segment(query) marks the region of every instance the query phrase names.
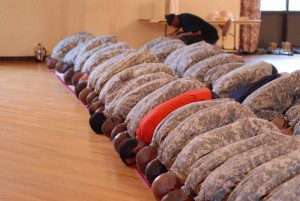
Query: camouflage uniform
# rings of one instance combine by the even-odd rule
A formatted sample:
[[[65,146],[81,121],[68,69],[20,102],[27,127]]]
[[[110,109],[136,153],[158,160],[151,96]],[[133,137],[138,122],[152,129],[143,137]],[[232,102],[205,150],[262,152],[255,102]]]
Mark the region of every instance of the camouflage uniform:
[[[53,49],[51,57],[59,60],[63,59],[67,53],[78,45],[85,42],[93,37],[90,33],[86,32],[81,32],[71,36],[70,36],[60,41]]]
[[[129,55],[135,51],[130,50],[126,51],[125,52],[120,54],[123,50],[113,50],[106,53],[106,54],[101,57],[104,61],[94,68],[94,69],[90,74],[88,80],[88,87],[95,88],[97,82],[99,78],[105,70],[110,68],[112,66],[121,61],[123,61],[124,57],[128,56]]]
[[[259,200],[261,199],[274,188],[276,187],[284,181],[297,175],[299,175],[300,171],[300,149],[294,151],[280,157],[274,159],[266,163],[259,166],[249,173],[239,184],[233,191],[228,199],[230,201],[234,200],[238,201],[240,200],[244,201],[251,200]]]
[[[183,46],[179,48],[174,51],[165,59],[164,64],[169,67],[171,68],[172,65],[175,60],[179,57],[180,57],[180,56],[184,50],[188,48],[190,46]],[[175,70],[174,67],[173,70]]]
[[[168,134],[169,133],[181,122],[183,121],[191,115],[204,109],[230,101],[233,101],[230,99],[213,99],[215,100],[210,100],[198,102],[191,103],[181,107],[171,113],[165,118],[162,120],[160,124],[156,127],[151,144],[151,146],[159,147],[159,146],[163,141]]]
[[[299,201],[300,195],[300,175],[294,177],[288,181],[282,184],[271,192],[264,200],[271,201]]]
[[[222,76],[230,72],[231,71],[236,69],[246,64],[242,63],[227,63],[229,64],[225,64],[217,66],[207,71],[204,77],[204,81],[207,83],[211,83],[212,84],[218,79]]]
[[[223,76],[214,83],[213,87],[213,91],[220,95],[223,98],[229,97],[232,93],[241,88],[249,84],[256,82],[262,78],[271,74],[271,73],[267,71],[264,69],[257,69],[243,70],[239,68]]]
[[[105,102],[105,98],[110,95],[115,93],[113,92],[123,87],[124,83],[128,82],[130,80],[143,75],[152,73],[161,72],[174,76],[175,75],[174,71],[164,65],[160,63],[142,63],[144,64],[137,65],[126,69],[113,76],[112,78],[108,80],[104,86],[99,94],[99,100]]]
[[[87,41],[81,44],[80,44],[68,52],[65,56],[62,61],[68,64],[74,64],[74,62],[76,58],[77,57],[80,50],[83,46],[87,44],[89,40],[87,40]]]
[[[286,119],[291,127],[294,129],[294,134],[300,134],[299,132],[300,130],[299,131],[300,113],[300,104],[296,104],[298,105],[295,105],[290,108],[289,108],[285,114]]]
[[[144,51],[142,51],[134,52],[129,55],[125,57],[120,61],[114,63],[108,68],[100,75],[96,84],[95,90],[96,92],[100,92],[107,81],[116,74],[130,67],[144,63],[158,63],[158,61],[156,57],[148,50]]]
[[[257,90],[250,95],[244,100],[243,104],[249,107],[259,117],[264,119],[271,120],[270,121],[278,117],[284,113],[288,108],[290,108],[294,100],[295,96],[300,93],[300,70],[299,70],[287,75],[279,78],[275,80],[270,82]]]
[[[150,49],[155,46],[161,43],[172,39],[168,38],[169,37],[160,37],[158,38],[157,38],[145,44],[141,47],[140,46],[139,50],[143,50]]]
[[[207,71],[216,66],[228,63],[231,63],[244,62],[244,59],[241,57],[236,55],[230,54],[219,54],[201,61],[190,67],[183,75],[183,77],[190,77],[190,76],[194,77],[200,81],[204,81],[204,77]]]
[[[136,104],[146,96],[171,82],[177,79],[178,78],[172,77],[168,77],[170,78],[165,78],[154,80],[150,82],[144,84],[134,89],[127,93],[118,100],[113,109],[113,115],[111,116],[120,117],[121,119],[125,119],[128,114]]]
[[[213,46],[209,44],[204,41],[203,41],[190,45],[186,46],[179,51],[179,54],[175,57],[173,57],[173,59],[168,66],[177,72],[178,66],[178,65],[184,56],[194,52],[198,50],[203,50],[208,49],[212,47]],[[166,59],[166,60],[167,61],[169,58]]]
[[[179,76],[182,76],[186,70],[187,70],[192,66],[197,63],[203,60],[213,56],[219,54],[223,53],[223,50],[219,47],[215,45],[207,45],[207,47],[201,48],[189,53],[182,56],[181,59],[176,68],[176,71]]]
[[[105,43],[98,46],[80,55],[78,55],[74,61],[74,71],[76,71],[76,72],[81,70],[85,62],[91,55],[100,50],[102,50],[114,44],[115,43],[107,42],[109,43]]]
[[[158,160],[169,169],[173,163],[176,158],[176,156],[180,151],[191,139],[208,131],[231,123],[239,119],[247,117],[255,117],[252,111],[247,108],[236,102],[232,101],[233,102],[228,102],[205,109],[194,114],[189,117],[177,125],[177,127],[172,130],[161,144],[159,148]]]
[[[151,52],[158,58],[159,62],[163,63],[167,57],[169,55],[174,51],[177,49],[182,47],[186,45],[180,40],[176,40],[178,39],[174,40],[168,40],[158,44],[151,48]]]
[[[291,138],[289,138],[284,141],[274,142],[269,143],[258,147],[242,153],[233,157],[228,160],[222,165],[213,171],[205,180],[202,184],[198,197],[204,200],[222,200],[230,194],[230,193],[247,174],[255,168],[273,159],[291,152],[295,150],[299,147],[300,143]],[[253,193],[250,193],[246,195],[248,197]],[[250,187],[248,186],[243,189],[247,189]],[[258,185],[255,181],[255,185]],[[300,162],[299,167],[300,169]]]
[[[181,79],[179,79],[175,81],[170,83],[163,87],[155,91],[144,98],[135,106],[127,116],[126,121],[129,135],[133,137],[136,133],[137,127],[140,121],[147,113],[153,109],[158,105],[168,100],[186,92],[192,90],[200,89],[204,88],[204,85],[199,82],[195,80]]]
[[[120,99],[128,93],[129,93],[133,90],[145,84],[155,80],[155,81],[159,81],[157,80],[167,78],[171,79],[175,79],[176,81],[176,77],[170,76],[170,75],[163,72],[156,72],[158,73],[153,73],[142,75],[134,79],[129,80],[127,83],[125,83],[123,87],[117,90],[112,94],[105,98],[105,110],[107,113],[105,114],[109,115],[106,117],[110,117],[112,114],[116,105],[117,105]]]
[[[280,131],[275,125],[268,121],[256,118],[244,118],[246,119],[241,119],[234,122],[225,126],[214,129],[196,137],[191,140],[182,150],[178,155],[170,170],[179,180],[183,184],[190,168],[198,159],[224,146],[234,143],[243,139],[249,138],[261,133],[269,131],[273,131],[280,132]]]
[[[219,167],[229,159],[234,156],[242,153],[265,144],[277,141],[285,141],[288,137],[277,132],[270,131],[262,133],[259,132],[256,136],[241,140],[236,142],[220,148],[204,156],[196,161],[191,167],[188,173],[184,186],[181,188],[186,194],[191,195],[197,194],[200,190],[202,182],[204,181],[209,174]]]

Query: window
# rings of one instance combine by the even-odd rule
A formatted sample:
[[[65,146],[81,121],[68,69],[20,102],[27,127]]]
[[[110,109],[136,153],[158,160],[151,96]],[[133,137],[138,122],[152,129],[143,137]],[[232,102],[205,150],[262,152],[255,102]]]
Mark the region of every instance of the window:
[[[300,0],[289,0],[289,11],[300,11]]]
[[[261,0],[261,11],[286,11],[287,4],[287,0]],[[300,0],[293,0],[298,2]]]

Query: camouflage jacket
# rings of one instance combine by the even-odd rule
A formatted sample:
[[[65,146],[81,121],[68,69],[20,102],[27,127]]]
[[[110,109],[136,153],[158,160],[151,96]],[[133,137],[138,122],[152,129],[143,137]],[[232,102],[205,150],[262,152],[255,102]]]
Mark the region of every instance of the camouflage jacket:
[[[176,79],[176,77],[170,76],[170,75],[163,72],[159,72],[155,73],[151,73],[143,75],[140,76],[134,79],[129,80],[127,83],[125,83],[123,87],[117,90],[112,94],[109,95],[105,100],[105,114],[109,116],[106,117],[111,117],[112,114],[116,105],[117,105],[122,97],[139,87],[154,80],[157,81],[160,79],[168,78],[171,79]]]
[[[63,39],[63,40],[60,41],[53,49],[51,57],[52,57],[59,60],[63,59],[67,53],[78,45],[79,45],[92,38],[93,37],[90,33],[86,32],[81,32],[76,34]]]
[[[298,105],[295,105],[289,108],[285,114],[286,119],[291,127],[293,128],[300,120],[300,104],[296,104]]]
[[[299,175],[300,171],[300,149],[294,151],[280,157],[274,159],[266,163],[259,166],[249,173],[239,184],[233,191],[230,195],[228,199],[230,201],[235,200],[237,201],[260,200],[272,190],[279,185],[284,181],[297,175]]]
[[[212,84],[218,79],[224,75],[230,72],[231,71],[236,69],[246,64],[242,63],[227,63],[229,64],[225,64],[217,66],[207,71],[204,77],[204,81],[207,83],[211,83]]]
[[[151,144],[151,146],[159,147],[159,146],[163,141],[168,134],[169,133],[181,122],[183,121],[191,115],[204,109],[230,101],[233,101],[230,99],[213,99],[215,100],[210,100],[198,102],[191,103],[187,105],[181,107],[171,113],[165,118],[162,120],[160,124],[156,127]]]
[[[287,75],[279,78],[270,82],[257,90],[250,95],[244,100],[243,104],[249,107],[259,117],[264,119],[271,120],[270,121],[283,114],[284,114],[287,109],[290,108],[297,94],[300,94],[300,70],[299,70]]]
[[[243,139],[249,138],[261,133],[271,131],[281,132],[275,125],[268,121],[256,118],[244,118],[246,119],[241,119],[234,122],[225,126],[220,127],[207,132],[192,139],[182,150],[178,155],[170,170],[183,184],[190,168],[198,159],[224,146],[234,143]]]
[[[104,43],[80,55],[78,55],[74,61],[74,71],[76,71],[76,72],[81,70],[84,64],[88,58],[96,52],[100,50],[102,50],[116,43],[107,42],[109,43]]]
[[[153,92],[144,98],[140,101],[138,103],[131,111],[127,116],[126,121],[129,135],[133,137],[134,136],[140,121],[147,113],[153,109],[158,105],[164,102],[181,94],[191,90],[200,89],[204,88],[203,84],[195,80],[183,79],[179,79],[175,81],[170,83],[163,87]]]
[[[157,38],[145,44],[141,47],[140,46],[139,50],[143,50],[150,49],[155,46],[161,43],[172,39],[168,38],[169,37],[160,37],[158,38]]]
[[[221,200],[228,196],[230,193],[238,184],[250,171],[259,166],[273,159],[291,152],[295,150],[300,146],[299,142],[293,140],[295,139],[288,138],[283,143],[282,141],[269,143],[250,150],[235,156],[234,156],[228,160],[222,165],[211,173],[205,180],[202,184],[198,197],[207,200]],[[250,187],[247,185],[246,189]],[[255,185],[258,184],[254,181]],[[251,195],[251,193],[248,194]]]
[[[175,75],[174,71],[164,65],[160,63],[144,63],[126,69],[113,76],[112,78],[108,80],[104,86],[99,94],[99,100],[105,103],[105,98],[110,95],[115,93],[114,92],[118,89],[124,87],[124,83],[128,82],[130,80],[143,75],[152,73],[161,72],[165,72],[165,73],[173,76]]]
[[[236,142],[220,148],[200,158],[191,166],[189,171],[184,185],[181,189],[188,195],[198,194],[200,190],[202,182],[204,181],[209,174],[219,167],[229,159],[234,156],[238,155],[244,152],[260,146],[269,143],[279,141],[283,141],[289,138],[287,136],[277,132],[269,131],[270,132],[261,133],[259,132],[256,136],[245,139],[240,140]]]
[[[282,184],[272,191],[264,200],[271,201],[281,201],[286,200],[291,201],[295,201],[299,200],[300,192],[300,175],[298,174],[299,175],[295,176],[291,179]]]
[[[183,75],[183,77],[190,77],[190,76],[194,77],[200,81],[204,81],[204,77],[207,71],[216,66],[228,63],[231,63],[244,62],[244,59],[240,56],[235,55],[231,54],[218,54],[216,55],[201,61],[190,67]]]
[[[168,40],[158,44],[151,48],[151,52],[158,58],[159,62],[163,63],[167,57],[169,55],[174,51],[177,49],[182,47],[186,45],[180,40],[176,39],[174,40]]]
[[[119,54],[124,50],[113,50],[105,53],[106,56],[102,55],[101,58],[103,58],[104,61],[94,68],[94,69],[90,74],[88,80],[88,86],[94,88],[95,88],[97,82],[99,78],[104,71],[108,69],[112,66],[115,65],[120,62],[123,61],[124,58],[132,53],[136,52],[132,50],[127,50],[123,53]]]
[[[186,70],[187,70],[192,66],[197,63],[203,60],[213,56],[219,54],[223,53],[223,50],[219,47],[216,45],[207,45],[206,47],[200,48],[195,51],[189,53],[182,56],[181,59],[176,68],[176,71],[179,76],[182,76]]]
[[[113,116],[120,117],[121,119],[125,119],[128,114],[136,104],[146,96],[171,82],[177,79],[178,78],[172,77],[167,77],[169,78],[164,78],[151,81],[140,86],[134,89],[127,93],[118,100],[114,108],[113,109]]]
[[[111,66],[104,71],[103,72],[99,77],[96,84],[95,89],[96,92],[100,92],[107,81],[116,74],[130,67],[144,63],[158,63],[158,61],[156,57],[148,50],[144,51],[142,51],[134,52],[123,58],[122,60],[112,64]]]
[[[247,117],[255,117],[252,111],[247,108],[236,102],[232,101],[233,102],[228,102],[205,109],[196,113],[195,113],[177,125],[168,135],[160,146],[158,156],[158,160],[163,164],[169,169],[173,163],[176,158],[176,156],[189,141],[196,136],[204,133],[208,131],[231,123],[239,119]]]

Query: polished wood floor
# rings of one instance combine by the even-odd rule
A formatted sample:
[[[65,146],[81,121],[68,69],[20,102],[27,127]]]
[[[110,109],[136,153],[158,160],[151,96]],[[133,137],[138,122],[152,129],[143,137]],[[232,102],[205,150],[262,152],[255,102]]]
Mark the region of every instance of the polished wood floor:
[[[0,200],[7,201],[14,200],[18,201],[53,200],[57,201],[64,200],[72,201],[77,200],[154,200],[150,191],[143,181],[139,179],[134,170],[123,165],[114,150],[111,142],[106,137],[94,135],[91,131],[88,124],[88,113],[69,91],[63,87],[56,78],[45,69],[44,65],[31,62],[14,62],[8,63],[0,62],[0,69],[0,175]]]

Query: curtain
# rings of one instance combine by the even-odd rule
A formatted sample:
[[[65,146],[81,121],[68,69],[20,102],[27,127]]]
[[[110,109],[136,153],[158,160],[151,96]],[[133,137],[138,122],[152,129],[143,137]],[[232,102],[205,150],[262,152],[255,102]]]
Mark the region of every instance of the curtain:
[[[240,49],[244,52],[249,53],[253,53],[257,50],[258,46],[259,35],[260,29],[260,25],[242,25],[240,29]],[[245,17],[252,20],[257,20],[261,19],[260,2],[260,0],[241,0],[241,17]]]

